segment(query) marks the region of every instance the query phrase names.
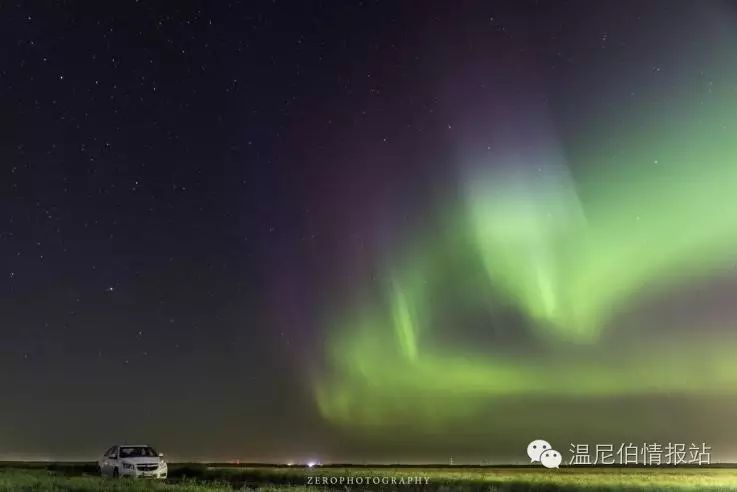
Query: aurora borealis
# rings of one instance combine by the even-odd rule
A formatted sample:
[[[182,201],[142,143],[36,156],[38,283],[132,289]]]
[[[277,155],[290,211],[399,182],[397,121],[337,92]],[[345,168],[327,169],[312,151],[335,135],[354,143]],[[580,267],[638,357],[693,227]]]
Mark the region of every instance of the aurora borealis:
[[[378,431],[439,433],[462,422],[478,422],[498,400],[506,398],[573,399],[724,396],[737,394],[737,336],[733,320],[690,319],[689,326],[659,326],[657,317],[646,321],[627,318],[628,314],[716,282],[737,279],[737,143],[734,116],[737,112],[737,56],[723,47],[737,39],[733,30],[712,45],[714,54],[708,69],[720,73],[719,86],[693,87],[687,69],[673,87],[648,106],[618,111],[617,125],[597,121],[578,132],[566,149],[553,133],[536,127],[550,116],[543,110],[504,120],[503,137],[518,136],[485,154],[459,151],[460,199],[453,195],[425,225],[423,232],[412,235],[382,268],[376,294],[357,301],[334,321],[327,347],[330,369],[315,380],[316,400],[323,415],[334,423],[375,435]],[[484,329],[494,333],[483,345],[453,343],[454,336],[465,340],[465,315],[476,312],[486,317]],[[498,335],[500,330],[520,330],[517,339]],[[516,315],[516,326],[508,327],[502,313]],[[469,125],[486,123],[482,110]]]
[[[0,459],[90,459],[120,440],[147,443],[176,460],[392,463],[528,463],[525,444],[542,438],[563,453],[571,443],[705,442],[716,460],[737,462],[737,107],[737,8],[733,2],[660,1],[298,2],[260,2],[15,3],[1,6],[0,34],[7,49],[0,56],[2,203],[0,218],[0,380],[5,391],[0,411]]]

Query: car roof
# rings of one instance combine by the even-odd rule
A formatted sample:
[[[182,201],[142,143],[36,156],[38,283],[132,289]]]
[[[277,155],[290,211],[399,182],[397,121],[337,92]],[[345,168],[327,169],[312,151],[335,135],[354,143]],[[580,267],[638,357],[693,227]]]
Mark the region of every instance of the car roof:
[[[144,444],[121,444],[116,446],[120,447],[151,447],[150,445]]]

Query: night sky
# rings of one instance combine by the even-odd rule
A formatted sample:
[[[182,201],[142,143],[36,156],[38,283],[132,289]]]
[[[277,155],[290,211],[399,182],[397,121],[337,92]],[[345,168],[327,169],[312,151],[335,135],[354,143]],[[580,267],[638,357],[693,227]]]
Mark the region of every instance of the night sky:
[[[0,459],[93,459],[114,443],[147,442],[174,459],[351,462],[526,462],[525,444],[538,437],[556,443],[707,442],[717,460],[737,459],[737,55],[737,4],[725,2],[545,1],[475,2],[272,2],[0,2],[0,386]]]

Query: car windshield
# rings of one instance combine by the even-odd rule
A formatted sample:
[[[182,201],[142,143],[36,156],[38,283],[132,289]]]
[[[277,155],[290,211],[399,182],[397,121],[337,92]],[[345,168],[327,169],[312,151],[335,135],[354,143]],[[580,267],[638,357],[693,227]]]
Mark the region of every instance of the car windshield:
[[[152,457],[157,457],[158,453],[152,448],[148,446],[126,446],[124,447],[120,447],[119,454],[120,458]]]

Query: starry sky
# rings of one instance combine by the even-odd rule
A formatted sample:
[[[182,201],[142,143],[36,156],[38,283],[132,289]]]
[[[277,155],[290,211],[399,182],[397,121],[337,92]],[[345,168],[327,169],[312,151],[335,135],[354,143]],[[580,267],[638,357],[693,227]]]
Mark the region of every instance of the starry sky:
[[[383,462],[526,462],[525,444],[538,437],[554,443],[706,442],[718,460],[737,460],[737,164],[737,4],[717,1],[303,2],[246,2],[0,2],[0,215],[0,459],[92,459],[116,442],[148,442],[175,459],[264,461]]]

